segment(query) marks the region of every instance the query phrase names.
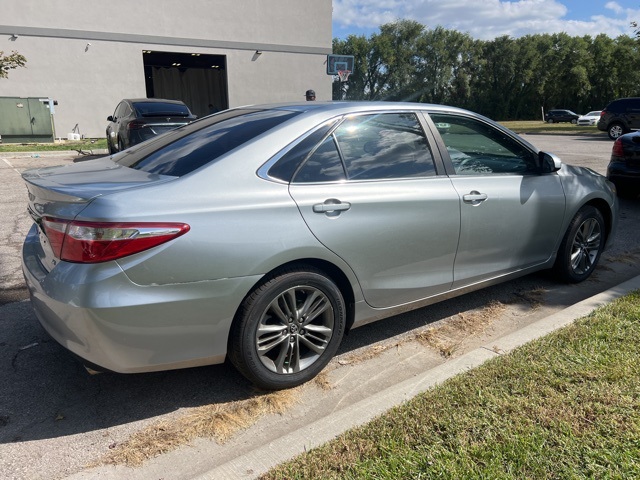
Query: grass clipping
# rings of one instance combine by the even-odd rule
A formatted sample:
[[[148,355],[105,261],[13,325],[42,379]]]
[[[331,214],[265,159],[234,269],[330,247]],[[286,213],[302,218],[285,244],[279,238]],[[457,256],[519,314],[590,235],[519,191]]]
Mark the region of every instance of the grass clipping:
[[[484,331],[489,324],[502,314],[506,310],[506,306],[502,303],[498,301],[491,301],[487,306],[477,311],[469,313],[461,313],[454,317],[449,321],[437,327],[431,327],[417,334],[416,339],[422,343],[438,350],[442,356],[448,358],[452,356],[460,345],[465,337],[460,334],[469,335],[473,335]]]
[[[249,427],[266,414],[281,414],[297,401],[299,387],[297,388],[260,395],[241,401],[224,404],[214,404],[195,408],[176,420],[157,422],[134,434],[124,442],[111,445],[109,453],[91,466],[106,465],[125,465],[129,467],[137,467],[147,460],[187,444],[196,438],[213,438],[219,443],[225,443],[235,432]]]

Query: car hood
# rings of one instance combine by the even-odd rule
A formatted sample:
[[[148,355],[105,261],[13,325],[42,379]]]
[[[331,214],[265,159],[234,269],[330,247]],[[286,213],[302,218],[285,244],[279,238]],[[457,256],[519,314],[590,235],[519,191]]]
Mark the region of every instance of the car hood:
[[[100,159],[60,166],[40,168],[25,171],[22,175],[27,187],[29,196],[29,205],[32,212],[40,216],[46,214],[57,215],[69,218],[74,216],[80,211],[94,198],[115,192],[174,180],[176,177],[153,174],[121,166],[115,163],[108,156]]]

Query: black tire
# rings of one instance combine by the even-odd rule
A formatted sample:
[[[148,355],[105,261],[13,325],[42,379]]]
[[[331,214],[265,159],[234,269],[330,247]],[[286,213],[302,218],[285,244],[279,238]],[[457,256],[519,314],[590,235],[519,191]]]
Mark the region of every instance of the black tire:
[[[627,133],[625,127],[620,123],[616,122],[608,126],[607,131],[608,135],[611,140],[615,140],[625,133]]]
[[[578,283],[587,279],[596,267],[605,244],[606,230],[604,219],[600,211],[592,206],[585,206],[580,209],[572,220],[558,250],[558,255],[553,269],[560,279],[569,283]]]
[[[547,123],[553,124],[554,122],[555,121],[551,118],[547,120]]]
[[[346,310],[342,295],[336,284],[322,272],[309,265],[284,270],[268,278],[244,299],[232,326],[229,341],[228,356],[231,362],[244,376],[258,387],[269,390],[291,388],[311,380],[322,370],[335,354],[341,342],[346,327]]]
[[[118,145],[118,151],[122,151],[126,149],[125,148],[123,141],[120,139],[119,138]]]
[[[577,119],[573,119],[572,118],[571,123],[575,125],[576,123],[577,125]]]

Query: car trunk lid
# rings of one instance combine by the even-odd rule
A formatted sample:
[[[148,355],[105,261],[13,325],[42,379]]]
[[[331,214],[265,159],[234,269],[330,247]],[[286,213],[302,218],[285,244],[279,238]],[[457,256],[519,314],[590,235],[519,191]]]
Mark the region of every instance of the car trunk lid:
[[[48,239],[44,232],[43,218],[73,220],[95,197],[112,194],[116,192],[172,180],[176,177],[153,174],[121,166],[106,158],[68,165],[27,170],[22,175],[28,191],[28,211],[39,229],[42,251],[41,262],[50,269],[55,265],[55,258]]]

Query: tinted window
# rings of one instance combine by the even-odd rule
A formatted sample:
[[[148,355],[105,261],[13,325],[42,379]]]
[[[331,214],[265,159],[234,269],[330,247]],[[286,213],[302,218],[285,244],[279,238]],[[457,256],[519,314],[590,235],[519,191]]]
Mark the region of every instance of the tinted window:
[[[128,113],[128,107],[126,103],[125,102],[121,102],[117,107],[114,113],[114,117],[117,118],[123,117],[127,115]]]
[[[346,177],[342,162],[336,146],[334,136],[332,135],[323,141],[300,169],[296,175],[294,181],[303,183],[312,182],[323,182],[344,180]]]
[[[143,148],[128,150],[113,159],[117,164],[151,173],[175,176],[181,176],[191,172],[202,166],[207,164],[245,143],[299,114],[295,112],[276,110],[238,110],[229,111],[192,123],[145,143]]]
[[[388,114],[362,115],[348,118],[338,127],[334,133],[345,167],[349,179],[382,179],[425,176],[436,175],[432,155],[423,131],[415,115],[411,113],[390,113]]]
[[[430,116],[435,123],[450,125],[446,133],[441,135],[453,164],[456,174],[461,175],[518,174],[537,172],[536,159],[535,153],[531,151],[511,137],[497,128],[475,119],[447,114],[431,114]]]
[[[137,116],[141,117],[152,116],[189,116],[190,112],[186,105],[156,102],[138,102],[133,104],[136,111]]]
[[[274,178],[289,182],[300,165],[309,155],[329,132],[338,121],[334,120],[322,126],[310,134],[287,152],[268,170],[268,175]]]

